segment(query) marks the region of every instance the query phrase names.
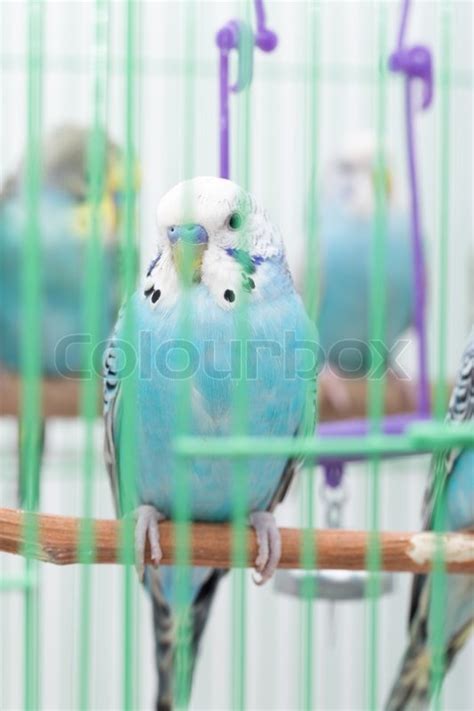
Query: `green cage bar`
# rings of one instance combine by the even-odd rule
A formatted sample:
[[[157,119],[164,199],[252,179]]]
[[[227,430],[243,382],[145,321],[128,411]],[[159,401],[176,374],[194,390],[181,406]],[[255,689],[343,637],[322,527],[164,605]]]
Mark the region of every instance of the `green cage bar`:
[[[28,26],[27,81],[27,144],[25,190],[26,224],[22,276],[23,325],[21,358],[22,376],[20,463],[26,490],[25,502],[28,510],[33,511],[38,505],[39,473],[42,423],[40,413],[40,359],[41,307],[41,239],[38,217],[38,200],[41,177],[41,152],[43,53],[43,2],[30,0],[27,7]],[[33,520],[26,513],[24,523],[26,531],[25,560],[25,578],[35,580],[35,584],[24,591],[24,707],[30,711],[40,707],[39,631],[39,594],[37,583],[39,573],[37,563],[29,558],[29,545],[33,546],[38,534]]]
[[[385,286],[387,266],[387,210],[385,188],[386,163],[385,152],[387,85],[388,68],[387,63],[388,50],[387,43],[387,8],[385,3],[374,3],[376,45],[374,63],[377,78],[375,116],[377,148],[375,186],[375,213],[371,273],[370,329],[372,357],[376,358],[374,343],[378,341],[385,342],[385,321],[386,317]],[[380,565],[379,533],[380,523],[379,515],[380,499],[380,457],[376,454],[368,460],[368,528],[371,534],[369,547],[367,553],[367,567],[369,574],[366,590],[368,619],[367,638],[367,708],[373,711],[378,708],[379,611],[380,581],[379,575]],[[378,435],[381,430],[381,423],[384,413],[385,375],[381,378],[369,379],[368,406],[371,433]]]
[[[138,373],[135,368],[123,381],[123,423],[120,441],[120,463],[122,507],[127,514],[122,541],[122,559],[125,563],[123,573],[123,607],[122,704],[124,709],[133,709],[137,682],[134,676],[136,669],[135,658],[136,652],[134,627],[137,621],[133,588],[135,573],[133,565],[134,535],[134,518],[128,514],[136,507],[135,487],[137,459],[137,426],[136,421],[137,401],[136,396]],[[132,0],[127,0],[123,5],[125,54],[123,68],[124,103],[123,107],[125,140],[124,159],[125,192],[124,221],[121,243],[122,265],[122,293],[125,304],[130,299],[136,287],[137,263],[135,230],[136,226],[136,205],[135,198],[137,170],[136,157],[136,103],[138,99],[137,49],[138,5]],[[124,311],[123,338],[135,354],[138,348],[134,335],[134,310],[128,307]]]
[[[439,255],[439,301],[437,305],[438,313],[438,385],[433,406],[433,415],[436,421],[442,421],[446,411],[446,399],[441,387],[441,379],[446,377],[446,344],[448,336],[447,320],[448,288],[448,246],[450,193],[449,168],[450,158],[449,141],[450,85],[451,23],[451,9],[449,0],[442,0],[439,7],[440,21],[440,68],[443,78],[440,87],[440,117],[439,132],[440,174],[438,178],[439,231],[438,235]],[[441,685],[445,668],[444,647],[445,643],[444,624],[446,617],[446,594],[448,581],[445,570],[443,545],[440,538],[432,578],[432,594],[429,615],[430,624],[431,672],[430,682],[432,690],[434,708],[439,711],[443,708],[441,692]],[[445,527],[445,500],[439,495],[435,505],[433,520],[435,532],[440,533]],[[444,467],[444,456],[439,452],[434,465],[435,486],[438,491],[443,481]]]
[[[307,187],[306,203],[307,207],[306,224],[306,250],[307,258],[304,279],[304,299],[307,312],[312,322],[316,323],[319,292],[317,285],[320,274],[319,253],[319,229],[318,198],[319,178],[318,167],[319,116],[321,53],[321,32],[322,12],[321,3],[311,0],[304,5],[307,18],[306,46],[307,62],[305,77],[305,129],[303,136],[308,149],[304,179],[304,183]],[[301,493],[301,522],[304,534],[302,540],[300,555],[302,568],[308,572],[303,581],[300,608],[300,648],[299,652],[300,668],[300,704],[303,709],[313,709],[315,683],[314,676],[315,656],[314,621],[315,580],[311,573],[317,566],[311,539],[315,524],[314,473],[314,461],[303,461]],[[313,418],[313,412],[316,405],[315,394],[308,383],[305,419],[302,429],[302,435],[306,434],[311,435],[317,415]]]
[[[240,711],[247,708],[247,676],[246,669],[247,647],[247,616],[249,609],[246,586],[247,573],[244,566],[247,559],[245,540],[247,521],[248,475],[248,460],[244,457],[233,462],[232,475],[234,479],[232,523],[232,574],[230,658],[232,666],[231,683],[229,698],[230,707]],[[248,299],[241,288],[236,312],[235,337],[245,347],[241,349],[240,367],[232,402],[232,428],[236,435],[245,435],[248,431],[249,385],[247,367],[247,350],[249,331],[247,316],[248,310]],[[251,191],[252,175],[252,132],[251,113],[252,105],[251,86],[249,85],[240,92],[236,108],[236,144],[234,148],[236,155],[236,175],[234,179],[247,191]],[[253,8],[250,0],[239,0],[238,7],[239,15],[246,23],[251,24]],[[249,51],[248,43],[254,41],[253,34],[248,36],[244,34],[241,38],[242,46],[242,56],[248,56]],[[246,235],[244,227],[242,240],[245,244]]]
[[[100,206],[104,181],[106,157],[106,137],[105,130],[107,115],[108,53],[109,5],[107,0],[96,0],[94,15],[94,32],[92,81],[93,111],[87,158],[89,180],[88,189],[91,208],[91,229],[87,246],[84,300],[84,329],[89,338],[83,349],[84,367],[91,375],[82,381],[81,414],[85,429],[85,438],[83,468],[83,498],[82,509],[83,517],[78,544],[78,559],[84,563],[81,571],[80,592],[80,612],[81,622],[79,636],[78,681],[78,706],[81,710],[90,708],[92,599],[93,564],[95,557],[95,546],[92,523],[94,508],[94,474],[96,455],[93,436],[97,414],[97,391],[99,383],[98,375],[91,366],[95,347],[100,340],[100,313],[98,307],[103,289],[103,237],[100,212]]]

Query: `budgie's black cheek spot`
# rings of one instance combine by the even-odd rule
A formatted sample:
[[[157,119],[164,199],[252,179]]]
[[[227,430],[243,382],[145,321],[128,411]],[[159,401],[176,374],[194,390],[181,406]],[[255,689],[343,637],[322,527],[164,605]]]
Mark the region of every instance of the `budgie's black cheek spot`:
[[[161,291],[158,289],[155,291],[154,291],[151,297],[151,299],[152,303],[156,303],[159,299],[161,295]]]
[[[224,299],[229,302],[232,303],[235,301],[235,292],[229,289],[227,289],[224,293]]]
[[[255,283],[253,279],[249,277],[247,282],[252,290],[255,289]]]
[[[150,295],[154,290],[154,289],[152,286],[144,291],[144,296],[148,298]]]

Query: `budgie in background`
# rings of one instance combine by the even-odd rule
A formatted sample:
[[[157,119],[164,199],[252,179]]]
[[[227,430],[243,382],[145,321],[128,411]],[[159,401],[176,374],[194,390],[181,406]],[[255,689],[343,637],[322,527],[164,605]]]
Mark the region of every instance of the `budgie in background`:
[[[140,338],[140,367],[145,364],[147,375],[137,381],[134,440],[137,448],[136,489],[138,504],[135,535],[138,570],[143,577],[145,544],[149,541],[154,564],[160,562],[159,522],[173,517],[176,485],[176,461],[172,449],[172,438],[176,434],[181,382],[172,375],[182,370],[182,352],[171,345],[182,338],[181,322],[185,297],[192,330],[189,345],[193,367],[187,432],[200,437],[232,435],[234,425],[233,408],[240,376],[235,369],[235,346],[238,340],[237,312],[243,303],[248,336],[241,341],[247,365],[248,404],[247,415],[248,433],[262,437],[305,434],[314,432],[316,350],[307,349],[308,340],[316,345],[314,329],[292,284],[280,234],[253,197],[229,180],[201,176],[176,186],[162,198],[157,211],[158,247],[141,286],[123,310],[105,358],[105,455],[118,512],[125,514],[123,456],[124,419],[119,369],[124,367],[120,344],[124,336],[125,309],[131,309],[134,339]],[[249,523],[256,531],[259,551],[255,566],[262,583],[271,576],[280,558],[280,537],[272,511],[285,495],[298,462],[274,455],[247,459],[246,505]],[[172,566],[148,567],[144,577],[152,599],[159,690],[157,708],[163,711],[173,706],[173,671],[177,629],[175,587],[176,569]],[[234,472],[232,460],[205,458],[189,460],[190,520],[222,522],[233,519]],[[194,566],[190,572],[189,609],[191,649],[191,673],[216,589],[225,571]],[[186,281],[180,263],[192,261],[191,278]]]
[[[76,342],[66,346],[65,337],[86,333],[84,310],[84,291],[87,283],[86,266],[87,241],[91,233],[92,209],[88,195],[88,156],[89,130],[73,125],[62,125],[47,135],[42,148],[42,171],[38,213],[41,249],[40,263],[41,287],[40,315],[41,321],[41,372],[49,376],[71,375],[82,370],[82,345]],[[0,365],[11,371],[20,371],[22,327],[22,279],[21,270],[27,216],[24,193],[25,181],[24,166],[20,165],[16,173],[5,181],[0,200]],[[100,207],[100,228],[104,248],[100,268],[104,289],[103,295],[96,307],[99,311],[102,339],[108,338],[116,318],[119,304],[119,235],[123,189],[123,171],[121,150],[112,141],[106,139],[103,192]]]
[[[430,640],[432,633],[429,616],[430,611],[432,575],[416,575],[413,582],[409,621],[409,646],[403,658],[398,676],[386,705],[386,711],[419,711],[430,708],[430,663],[431,659]],[[425,530],[433,529],[436,509],[441,504],[443,530],[458,531],[464,529],[474,530],[474,449],[456,448],[433,456],[430,479],[425,495],[424,514]],[[451,574],[446,579],[446,595],[443,601],[444,671],[448,670],[454,659],[473,631],[474,623],[474,575]],[[474,328],[464,354],[451,398],[446,419],[448,423],[472,422],[474,418]]]
[[[88,171],[89,129],[67,124],[51,131],[45,138],[41,152],[41,181],[38,205],[38,217],[40,238],[40,291],[39,316],[41,320],[40,371],[43,376],[70,377],[83,369],[83,338],[88,336],[84,308],[85,289],[87,285],[87,243],[91,236],[92,208],[89,198]],[[21,345],[24,322],[22,311],[22,266],[27,218],[25,196],[25,167],[21,163],[16,172],[4,182],[0,198],[0,369],[16,373],[21,371]],[[117,315],[120,295],[119,238],[124,187],[121,149],[105,136],[105,145],[102,192],[99,209],[100,235],[104,246],[99,265],[103,288],[100,300],[96,305],[99,317],[101,342],[109,338]],[[24,503],[24,488],[20,463],[19,498]],[[39,448],[43,449],[45,426],[43,422]],[[33,495],[36,502],[39,495],[39,487]]]
[[[369,345],[371,336],[370,325],[373,236],[376,206],[376,144],[372,136],[363,134],[352,138],[329,165],[323,178],[320,207],[320,244],[321,276],[318,326],[320,342],[326,361],[320,377],[320,384],[335,410],[342,411],[348,406],[348,396],[344,383],[344,378],[363,377],[370,373],[372,366]],[[413,270],[409,215],[395,205],[389,171],[379,178],[385,187],[387,217],[385,297],[386,301],[386,318],[385,348],[380,355],[388,354],[400,336],[413,323],[414,307]],[[413,395],[406,381],[398,380],[400,387],[406,388],[411,401]]]

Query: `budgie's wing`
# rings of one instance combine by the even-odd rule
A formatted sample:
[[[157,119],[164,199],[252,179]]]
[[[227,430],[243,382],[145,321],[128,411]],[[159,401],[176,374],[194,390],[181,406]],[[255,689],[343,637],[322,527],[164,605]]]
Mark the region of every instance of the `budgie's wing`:
[[[447,414],[446,422],[453,424],[474,420],[474,330],[463,355],[461,365],[451,397]],[[462,448],[454,448],[454,449],[442,452],[434,459],[429,482],[426,492],[424,504],[424,522],[427,529],[432,523],[435,505],[437,498],[444,490],[448,479]],[[441,467],[441,476],[440,471],[437,467]]]
[[[316,377],[308,383],[305,406],[300,423],[294,434],[295,437],[300,437],[313,436],[316,422],[316,405],[317,383]],[[299,457],[293,457],[288,460],[284,469],[278,486],[272,498],[268,507],[269,511],[273,511],[277,505],[283,501],[298,469],[304,460],[303,456]]]
[[[103,392],[104,402],[104,456],[106,467],[110,482],[117,516],[122,514],[119,473],[115,443],[115,427],[116,417],[119,405],[121,392],[120,381],[117,374],[117,338],[123,319],[124,306],[121,308],[114,332],[105,352],[104,359],[104,388]]]

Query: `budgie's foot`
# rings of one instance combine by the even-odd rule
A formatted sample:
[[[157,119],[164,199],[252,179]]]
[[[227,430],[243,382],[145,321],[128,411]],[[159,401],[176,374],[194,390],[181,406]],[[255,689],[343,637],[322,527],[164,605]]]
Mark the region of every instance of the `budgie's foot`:
[[[251,526],[255,529],[258,546],[258,554],[255,563],[255,568],[259,576],[255,581],[257,584],[261,585],[271,578],[277,567],[281,556],[281,536],[273,514],[266,511],[258,511],[252,513],[249,518]]]
[[[151,553],[152,562],[154,566],[158,566],[162,558],[162,552],[159,539],[159,522],[166,518],[156,508],[150,505],[143,505],[138,507],[135,513],[136,517],[135,538],[135,550],[136,568],[140,581],[143,581],[145,568],[145,552],[147,541],[149,541]]]
[[[325,366],[322,370],[318,378],[321,396],[326,399],[332,409],[339,415],[347,413],[351,407],[351,399],[350,394],[342,375],[334,371],[329,367]]]

